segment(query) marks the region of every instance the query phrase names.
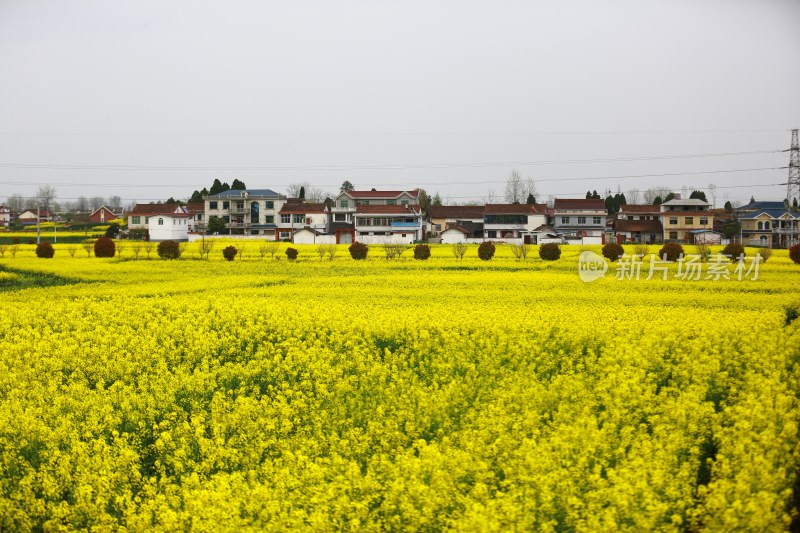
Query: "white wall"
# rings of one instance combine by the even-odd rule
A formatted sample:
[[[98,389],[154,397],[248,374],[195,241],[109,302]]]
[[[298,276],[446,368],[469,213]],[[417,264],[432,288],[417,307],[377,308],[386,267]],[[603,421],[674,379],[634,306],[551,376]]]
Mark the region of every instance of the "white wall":
[[[336,235],[317,235],[312,232],[306,231],[302,231],[294,234],[293,241],[294,244],[336,244]]]
[[[188,240],[189,236],[188,232],[189,222],[188,218],[184,217],[172,217],[164,215],[155,215],[150,217],[148,227],[149,235],[151,241],[160,241],[169,240],[184,241]],[[162,225],[157,224],[159,220],[163,221]]]
[[[377,236],[361,235],[357,235],[355,239],[359,242],[369,245],[378,244],[383,244],[387,242],[398,244],[413,244],[415,237],[415,232],[410,232],[405,234],[406,238],[402,238],[402,234],[397,233],[390,236],[384,235]]]

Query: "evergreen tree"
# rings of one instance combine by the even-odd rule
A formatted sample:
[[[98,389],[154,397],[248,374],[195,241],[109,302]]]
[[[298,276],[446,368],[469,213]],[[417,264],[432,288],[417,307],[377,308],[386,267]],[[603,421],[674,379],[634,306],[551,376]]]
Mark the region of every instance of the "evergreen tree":
[[[203,201],[201,192],[196,190],[192,193],[192,194],[189,201],[193,203]]]
[[[799,209],[798,208],[798,200],[796,196],[793,200],[792,205],[795,210]]]
[[[301,185],[299,195],[300,200],[304,200],[305,198],[305,187]]]
[[[345,180],[342,184],[340,188],[340,192],[349,192],[354,190],[354,186],[353,185],[349,180]]]
[[[726,201],[724,205],[724,210],[728,213],[732,213],[733,209],[733,207],[730,201]]]
[[[659,205],[663,203],[663,201],[660,195],[658,195],[654,198],[653,203],[653,205]]]
[[[591,191],[587,191],[585,198],[586,199],[592,199],[593,197]]]
[[[707,202],[707,198],[704,192],[695,190],[691,193],[689,198],[692,199],[699,199],[705,202]]]
[[[531,193],[529,193],[525,204],[532,205],[536,203],[536,200],[533,194]]]
[[[210,189],[209,194],[212,195],[216,195],[224,191],[223,186],[219,179],[215,179]]]
[[[675,199],[675,193],[671,192],[664,198],[664,203],[668,202],[674,199]]]
[[[592,199],[601,199],[601,197],[597,192],[595,189],[592,194]]]
[[[432,200],[432,205],[435,206],[442,206],[442,201],[440,196],[438,192],[434,195],[434,196]]]
[[[226,182],[225,182],[223,183],[222,184],[222,190],[219,192],[224,192],[229,190],[231,189],[230,185]]]
[[[237,179],[234,179],[231,185],[231,190],[246,190],[246,186],[245,183]]]

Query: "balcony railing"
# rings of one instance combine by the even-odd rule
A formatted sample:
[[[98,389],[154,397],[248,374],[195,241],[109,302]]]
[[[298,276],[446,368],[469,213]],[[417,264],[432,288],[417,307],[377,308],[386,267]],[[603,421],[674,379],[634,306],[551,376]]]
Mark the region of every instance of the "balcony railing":
[[[406,228],[417,228],[419,227],[419,223],[415,222],[393,222],[395,221],[391,222],[391,227]]]

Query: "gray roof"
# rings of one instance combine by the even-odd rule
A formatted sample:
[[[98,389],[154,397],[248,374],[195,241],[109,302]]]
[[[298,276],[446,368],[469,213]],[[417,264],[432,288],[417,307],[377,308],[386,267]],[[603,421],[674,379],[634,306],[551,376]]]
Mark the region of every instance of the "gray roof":
[[[688,199],[674,199],[667,202],[662,203],[661,205],[672,206],[684,206],[688,205],[697,206],[709,206],[710,204],[700,199],[694,199],[690,198]]]
[[[225,191],[213,196],[209,196],[209,198],[242,198],[242,193],[247,193],[246,198],[255,197],[264,197],[283,198],[283,196],[269,189],[258,189],[236,190],[231,190]]]

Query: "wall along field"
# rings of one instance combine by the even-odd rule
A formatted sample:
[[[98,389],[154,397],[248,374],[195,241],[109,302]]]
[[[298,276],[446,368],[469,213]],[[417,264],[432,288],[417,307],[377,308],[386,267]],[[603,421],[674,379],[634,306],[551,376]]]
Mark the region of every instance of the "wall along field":
[[[343,246],[333,261],[318,259],[313,247],[301,247],[297,262],[260,257],[252,242],[241,260],[223,261],[219,244],[206,262],[190,246],[180,261],[134,259],[129,249],[118,259],[96,259],[57,243],[55,259],[37,259],[28,244],[0,259],[0,530],[79,528],[115,529],[286,530],[662,531],[710,530],[781,531],[797,526],[799,439],[800,324],[787,309],[800,305],[800,268],[779,250],[760,269],[758,279],[682,281],[671,266],[669,279],[615,279],[613,263],[604,278],[586,284],[578,278],[578,250],[565,247],[560,261],[542,262],[534,250],[526,261],[517,261],[504,245],[490,262],[478,261],[475,246],[458,262],[447,247],[434,247],[430,261],[414,261],[410,252],[389,262],[375,246],[366,261],[352,261]]]

